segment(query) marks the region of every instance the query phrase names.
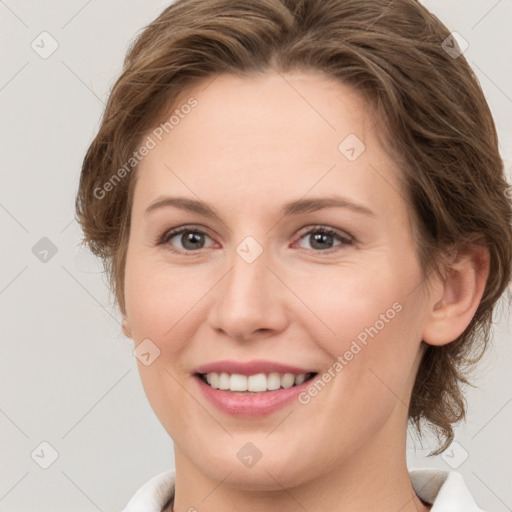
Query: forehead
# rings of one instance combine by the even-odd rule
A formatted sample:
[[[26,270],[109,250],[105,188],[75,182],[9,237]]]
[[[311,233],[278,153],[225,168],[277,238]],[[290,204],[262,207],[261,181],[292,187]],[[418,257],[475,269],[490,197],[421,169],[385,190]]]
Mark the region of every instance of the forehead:
[[[180,135],[187,138],[190,134],[186,127],[192,128],[196,135],[195,145],[213,150],[235,148],[240,152],[258,152],[261,159],[265,158],[264,149],[271,149],[274,155],[285,151],[288,157],[305,154],[310,151],[317,159],[324,150],[328,159],[330,149],[337,149],[337,138],[356,132],[360,138],[366,138],[366,131],[372,124],[370,109],[360,95],[353,89],[320,72],[296,72],[289,74],[269,72],[249,78],[230,75],[221,75],[182,93],[175,103],[177,111],[193,97],[198,105],[173,129],[175,145],[181,144]],[[297,140],[309,138],[309,144],[299,147],[295,145]],[[325,145],[319,145],[319,139],[325,139]]]
[[[294,199],[311,191],[319,193],[336,190],[357,196],[367,202],[389,202],[391,196],[395,196],[398,185],[395,166],[378,142],[375,119],[367,103],[354,89],[321,73],[299,72],[288,74],[270,72],[250,78],[221,75],[183,91],[171,110],[162,119],[162,124],[147,133],[156,144],[139,164],[136,194],[144,203],[150,201],[167,189],[201,196],[234,201],[241,205],[288,195]]]

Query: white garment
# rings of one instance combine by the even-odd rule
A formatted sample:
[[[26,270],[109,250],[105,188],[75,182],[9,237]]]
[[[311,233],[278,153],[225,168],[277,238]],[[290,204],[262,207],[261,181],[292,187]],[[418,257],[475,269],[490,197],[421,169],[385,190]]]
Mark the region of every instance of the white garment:
[[[431,469],[416,469],[409,472],[413,487],[417,495],[425,502],[432,505],[431,512],[484,512],[475,502],[461,474],[457,472]],[[135,494],[122,512],[161,512],[174,494],[174,486],[175,472],[171,470],[157,475],[144,484]]]

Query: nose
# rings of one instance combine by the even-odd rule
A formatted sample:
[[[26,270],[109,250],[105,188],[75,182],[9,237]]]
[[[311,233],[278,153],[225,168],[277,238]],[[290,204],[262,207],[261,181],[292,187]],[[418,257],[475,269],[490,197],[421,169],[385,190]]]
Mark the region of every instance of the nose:
[[[247,341],[254,338],[271,336],[286,329],[289,321],[287,314],[285,288],[282,283],[276,276],[275,270],[269,268],[268,251],[264,250],[257,259],[249,263],[235,252],[231,261],[231,268],[216,288],[216,292],[212,299],[212,306],[209,313],[209,323],[214,330],[238,341]]]

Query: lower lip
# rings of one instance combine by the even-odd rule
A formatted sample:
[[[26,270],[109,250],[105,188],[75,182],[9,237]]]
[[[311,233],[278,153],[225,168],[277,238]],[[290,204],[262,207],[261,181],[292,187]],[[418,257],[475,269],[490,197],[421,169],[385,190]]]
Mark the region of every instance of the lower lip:
[[[206,399],[210,401],[214,406],[222,412],[233,416],[246,417],[259,417],[271,414],[284,407],[291,402],[297,399],[297,395],[306,389],[310,384],[311,379],[301,384],[289,388],[252,394],[241,394],[212,388],[196,375],[194,377]]]

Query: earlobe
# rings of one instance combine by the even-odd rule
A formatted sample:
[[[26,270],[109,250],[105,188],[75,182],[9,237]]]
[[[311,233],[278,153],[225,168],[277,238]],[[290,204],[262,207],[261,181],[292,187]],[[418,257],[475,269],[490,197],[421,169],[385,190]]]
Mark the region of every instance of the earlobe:
[[[483,295],[489,271],[489,251],[485,246],[473,244],[462,248],[452,262],[448,263],[445,275],[439,285],[435,287],[438,292],[431,296],[430,309],[426,323],[424,327],[422,340],[427,344],[439,346],[452,342],[462,334],[473,318]]]
[[[125,336],[129,338],[132,338],[132,335],[128,320],[127,319],[125,316],[122,321],[122,330]]]

